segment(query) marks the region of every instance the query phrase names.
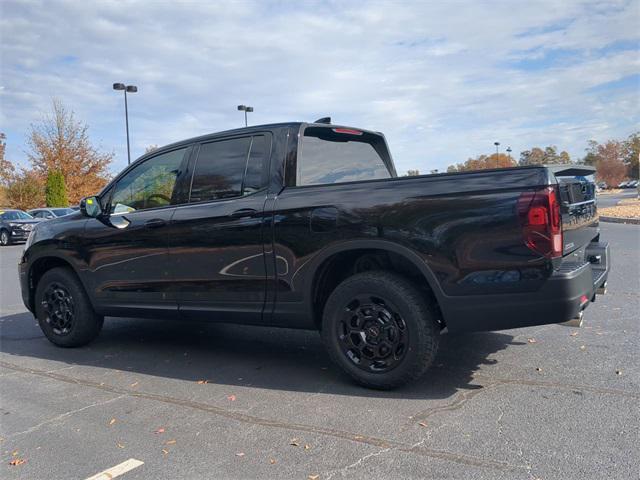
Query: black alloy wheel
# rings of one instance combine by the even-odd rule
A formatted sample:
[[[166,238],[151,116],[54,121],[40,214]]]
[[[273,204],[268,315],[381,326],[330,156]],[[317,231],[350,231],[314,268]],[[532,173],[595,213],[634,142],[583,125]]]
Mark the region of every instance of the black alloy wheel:
[[[382,373],[395,368],[405,357],[408,347],[408,340],[409,334],[406,324],[394,306],[388,301],[377,296],[369,295],[358,295],[346,305],[341,319],[337,324],[337,333],[342,351],[347,358],[356,366],[364,371]]]
[[[61,336],[69,334],[73,326],[74,322],[75,309],[73,298],[68,291],[63,285],[54,282],[48,285],[44,292],[44,297],[42,301],[42,306],[46,316],[44,320],[51,328],[54,333]]]

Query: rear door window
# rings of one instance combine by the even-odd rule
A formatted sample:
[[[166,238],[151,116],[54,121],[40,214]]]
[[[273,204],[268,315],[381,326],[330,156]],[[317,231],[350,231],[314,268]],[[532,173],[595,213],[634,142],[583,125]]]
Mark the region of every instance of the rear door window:
[[[304,130],[298,155],[298,166],[297,185],[301,186],[308,185],[342,183],[346,182],[390,178],[392,175],[388,167],[389,157],[385,141],[382,136],[356,130],[344,128],[318,127],[309,127]]]
[[[264,135],[258,135],[253,137],[245,137],[222,140],[201,145],[195,164],[191,187],[190,202],[209,201],[251,194],[263,188],[266,184],[265,176],[270,144],[268,137]]]

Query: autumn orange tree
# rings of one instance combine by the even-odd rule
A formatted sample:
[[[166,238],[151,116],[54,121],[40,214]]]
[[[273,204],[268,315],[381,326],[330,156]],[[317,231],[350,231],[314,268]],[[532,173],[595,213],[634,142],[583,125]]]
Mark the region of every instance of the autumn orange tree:
[[[477,157],[468,159],[466,162],[454,165],[450,165],[447,169],[448,172],[457,172],[478,170],[496,168],[505,168],[518,166],[511,156],[504,154],[492,154],[490,155],[480,155]]]
[[[44,180],[50,172],[57,171],[62,173],[67,190],[69,204],[77,204],[83,197],[97,193],[106,183],[109,178],[108,168],[113,158],[113,153],[103,153],[90,143],[88,132],[88,126],[76,119],[73,111],[68,111],[59,100],[54,99],[52,103],[52,113],[46,116],[37,124],[31,126],[27,142],[29,148],[28,157],[35,175]]]
[[[592,165],[596,167],[596,176],[599,181],[603,181],[610,186],[616,186],[627,177],[628,166],[625,162],[625,143],[617,140],[609,140],[603,144],[599,144],[598,142],[591,140],[587,149],[587,154],[584,159],[585,163]]]

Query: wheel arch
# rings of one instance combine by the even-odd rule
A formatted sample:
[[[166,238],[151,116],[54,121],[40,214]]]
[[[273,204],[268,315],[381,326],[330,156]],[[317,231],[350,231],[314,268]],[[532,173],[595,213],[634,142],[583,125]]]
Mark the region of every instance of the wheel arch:
[[[366,256],[380,259],[384,263],[380,265],[381,269],[398,272],[413,279],[414,281],[435,304],[440,313],[441,321],[445,320],[442,308],[445,296],[434,274],[426,263],[416,252],[399,244],[383,240],[364,240],[346,242],[326,249],[315,259],[312,278],[308,287],[308,297],[312,303],[314,324],[319,327],[321,323],[323,306],[329,295],[341,281],[363,270],[357,270],[357,264],[359,260]]]
[[[31,265],[28,272],[29,298],[29,303],[32,311],[35,311],[34,299],[38,283],[44,274],[54,268],[66,268],[72,271],[79,280],[81,285],[84,286],[76,270],[70,261],[60,256],[54,255],[45,255],[34,260]]]

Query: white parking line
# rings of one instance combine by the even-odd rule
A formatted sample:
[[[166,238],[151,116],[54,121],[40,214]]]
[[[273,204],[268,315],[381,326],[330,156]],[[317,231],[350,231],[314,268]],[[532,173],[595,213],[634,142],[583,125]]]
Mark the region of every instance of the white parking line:
[[[110,480],[123,474],[140,466],[144,464],[142,461],[132,458],[122,463],[87,478],[86,480]]]

